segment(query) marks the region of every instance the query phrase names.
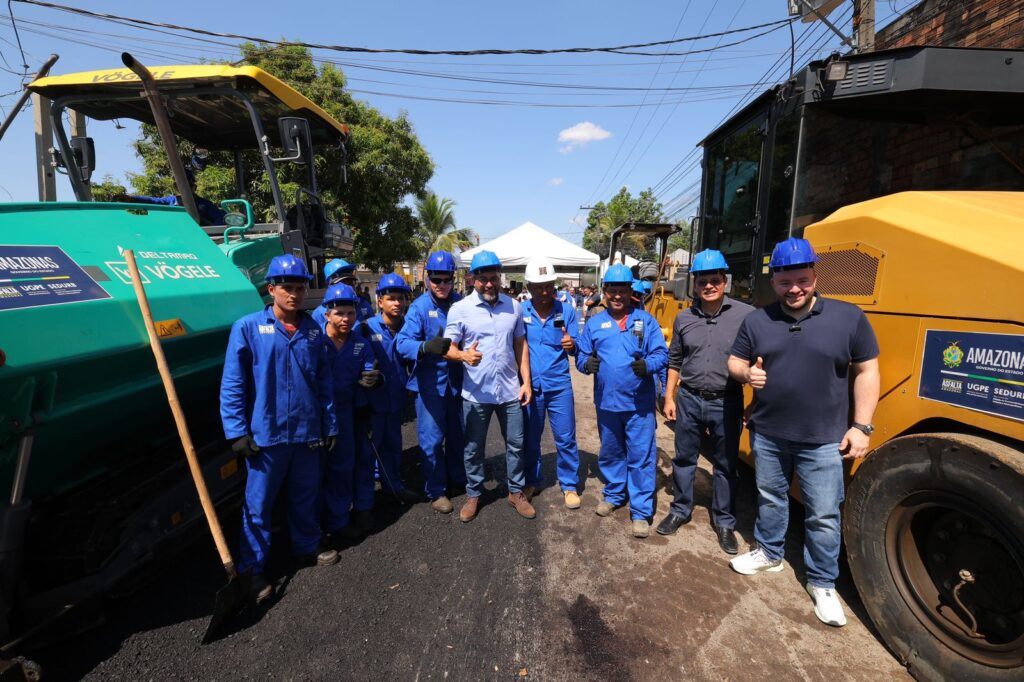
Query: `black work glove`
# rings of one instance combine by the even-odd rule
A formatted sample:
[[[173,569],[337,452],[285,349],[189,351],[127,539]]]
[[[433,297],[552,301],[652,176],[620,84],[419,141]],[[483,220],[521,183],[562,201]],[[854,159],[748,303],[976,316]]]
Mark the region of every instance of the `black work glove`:
[[[586,361],[584,367],[587,374],[596,374],[599,370],[601,362],[595,350]]]
[[[439,330],[437,336],[424,342],[421,347],[421,353],[428,354],[439,356],[444,356],[450,348],[452,341],[443,336],[443,330]]]
[[[337,441],[337,436],[328,436],[324,438],[323,444],[324,443],[323,447],[329,452],[334,449]]]
[[[357,384],[364,389],[374,389],[380,386],[383,382],[383,377],[381,372],[378,368],[378,362],[374,361],[372,369],[363,371]]]
[[[645,361],[641,358],[636,358],[630,365],[631,368],[636,376],[642,378],[647,376],[648,372],[647,367]]]
[[[231,445],[232,450],[237,456],[248,457],[254,455],[259,452],[260,448],[256,443],[251,436],[247,435],[235,440]]]

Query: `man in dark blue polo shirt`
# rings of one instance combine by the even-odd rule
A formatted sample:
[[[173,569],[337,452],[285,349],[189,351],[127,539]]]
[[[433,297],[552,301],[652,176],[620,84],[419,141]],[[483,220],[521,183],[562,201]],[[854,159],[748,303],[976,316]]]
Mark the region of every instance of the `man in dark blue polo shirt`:
[[[755,308],[725,296],[728,266],[720,251],[709,249],[696,254],[690,269],[697,297],[693,305],[679,313],[675,319],[669,353],[667,382],[664,397],[664,413],[667,419],[675,421],[675,453],[673,461],[674,497],[669,514],[658,524],[657,533],[669,536],[690,520],[694,504],[693,487],[702,437],[706,434],[710,437],[711,450],[706,453],[713,465],[712,523],[721,548],[728,554],[737,554],[734,510],[739,439],[742,429],[743,397],[740,384],[729,377],[725,361],[729,353],[741,323]]]
[[[808,241],[793,237],[777,244],[770,259],[771,283],[779,301],[747,316],[738,333],[727,364],[733,380],[750,384],[757,394],[749,424],[759,498],[754,535],[758,548],[733,559],[729,565],[740,574],[781,571],[788,512],[788,490],[795,471],[805,509],[805,560],[808,592],[814,603],[815,615],[824,623],[838,627],[846,624],[844,611],[834,591],[840,546],[840,505],[844,497],[843,460],[866,456],[880,387],[877,340],[864,312],[854,305],[815,294],[817,257]],[[854,405],[851,424],[849,398],[851,381]]]

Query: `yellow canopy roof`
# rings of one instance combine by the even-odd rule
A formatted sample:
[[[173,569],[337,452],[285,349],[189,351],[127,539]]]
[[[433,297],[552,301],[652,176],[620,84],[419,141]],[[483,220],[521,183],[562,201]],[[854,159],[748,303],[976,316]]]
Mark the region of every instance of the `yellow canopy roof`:
[[[268,136],[273,144],[278,144],[277,117],[297,115],[308,119],[315,144],[334,144],[347,137],[348,128],[293,88],[260,68],[251,66],[209,65],[172,65],[149,67],[161,91],[169,96],[168,107],[172,125],[176,134],[198,145],[214,149],[252,148],[256,145],[250,115],[241,100],[228,94],[189,94],[194,90],[214,87],[230,89],[244,94],[253,102]],[[30,90],[53,100],[67,96],[84,97],[68,106],[92,118],[106,120],[125,118],[153,124],[151,112],[137,75],[128,68],[75,73],[38,79],[29,85]],[[137,95],[138,98],[118,99],[122,95]]]

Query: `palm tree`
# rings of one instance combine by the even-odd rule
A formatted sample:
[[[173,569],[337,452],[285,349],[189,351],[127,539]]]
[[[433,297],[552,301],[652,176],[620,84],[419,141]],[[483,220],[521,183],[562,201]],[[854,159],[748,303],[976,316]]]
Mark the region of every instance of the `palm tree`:
[[[434,251],[447,251],[464,250],[473,247],[476,236],[470,228],[457,228],[453,211],[455,203],[452,199],[439,197],[436,193],[430,192],[416,200],[416,212],[419,223],[416,239],[424,260]]]

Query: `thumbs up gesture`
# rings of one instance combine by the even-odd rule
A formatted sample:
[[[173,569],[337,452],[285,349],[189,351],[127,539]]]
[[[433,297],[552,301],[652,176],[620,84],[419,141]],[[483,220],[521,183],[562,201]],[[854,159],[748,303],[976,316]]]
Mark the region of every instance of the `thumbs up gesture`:
[[[375,359],[371,369],[362,371],[358,383],[362,388],[369,389],[373,389],[379,387],[383,382],[382,372],[379,369],[379,363]]]
[[[478,366],[482,358],[482,354],[477,349],[479,341],[474,341],[470,347],[462,353],[464,363],[470,366]]]
[[[575,349],[575,344],[573,340],[566,329],[563,326],[563,334],[561,340],[560,339],[561,347],[568,353],[572,353]]]
[[[586,373],[593,375],[599,371],[601,362],[596,350],[594,350],[591,355],[586,361],[584,366]]]
[[[763,365],[763,358],[758,356],[754,365],[748,368],[747,375],[747,381],[751,386],[755,390],[764,388],[767,381],[767,375]]]
[[[424,342],[422,346],[422,353],[440,356],[445,355],[451,345],[451,340],[443,337],[443,329],[439,329],[436,336]]]

